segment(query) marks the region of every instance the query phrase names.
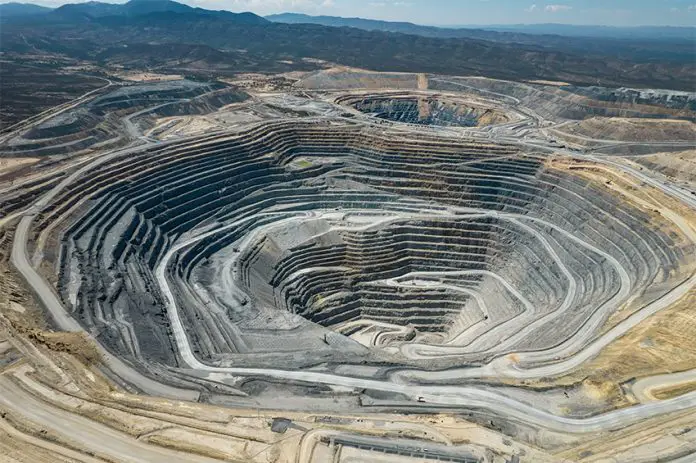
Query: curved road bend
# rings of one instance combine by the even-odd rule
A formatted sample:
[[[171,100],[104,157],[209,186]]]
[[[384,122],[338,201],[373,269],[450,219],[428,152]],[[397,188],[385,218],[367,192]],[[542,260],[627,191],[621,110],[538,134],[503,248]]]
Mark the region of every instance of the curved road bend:
[[[220,232],[221,229],[210,231],[175,246],[169,250],[156,269],[155,274],[166,301],[168,313],[177,348],[185,364],[194,369],[211,373],[248,376],[262,376],[288,380],[384,391],[404,394],[415,399],[419,397],[427,403],[434,404],[467,407],[481,408],[542,427],[572,433],[596,432],[620,428],[636,422],[663,414],[685,410],[696,406],[696,393],[691,393],[670,400],[632,407],[582,419],[568,418],[552,414],[506,396],[499,393],[475,387],[451,386],[429,386],[395,383],[386,381],[349,377],[327,373],[257,368],[229,368],[213,367],[200,362],[195,356],[188,341],[185,328],[180,318],[173,294],[166,281],[166,265],[175,253],[200,237]],[[230,228],[239,224],[232,223],[223,228]]]
[[[18,132],[22,132],[27,130],[31,127],[42,123],[49,119],[54,117],[77,106],[93,95],[98,93],[116,84],[109,79],[96,76],[89,76],[109,82],[105,86],[89,91],[83,94],[75,99],[58,106],[51,108],[28,119],[23,120],[16,124],[6,128],[6,132],[0,136],[0,144],[11,138],[17,135]]]
[[[136,150],[143,149],[138,147],[119,150],[98,158],[79,169],[64,179],[31,207],[22,218],[16,230],[11,255],[11,262],[22,275],[61,330],[74,332],[83,330],[77,321],[70,316],[53,289],[38,273],[29,263],[26,247],[29,231],[35,215],[67,185],[72,182],[85,172],[114,157]],[[96,339],[92,338],[99,350],[105,365],[115,374],[128,383],[133,385],[147,394],[182,400],[197,401],[200,394],[196,391],[188,390],[172,387],[155,381],[141,374],[107,351]]]
[[[147,443],[97,422],[63,410],[35,398],[5,376],[0,376],[0,405],[33,422],[49,428],[77,443],[86,451],[115,457],[120,461],[126,463],[173,463],[177,462],[210,463],[218,461],[192,454],[186,454]],[[85,460],[90,461],[86,455]]]
[[[655,390],[683,385],[691,383],[696,383],[696,369],[682,371],[684,372],[666,374],[648,377],[636,381],[631,387],[632,392],[641,403],[653,402],[659,400],[653,394]]]
[[[637,406],[583,419],[574,419],[557,416],[530,406],[500,394],[471,387],[417,386],[311,372],[240,368],[217,368],[208,366],[198,361],[191,351],[172,296],[165,283],[164,288],[168,301],[168,309],[180,353],[189,366],[205,371],[220,373],[267,376],[292,380],[366,388],[403,393],[413,397],[423,397],[427,402],[468,407],[480,407],[544,427],[576,433],[581,432],[593,432],[622,427],[640,420],[666,413],[684,410],[696,406],[696,393],[690,393],[674,399]],[[126,153],[127,149],[114,152],[99,158],[70,175],[37,202],[23,218],[18,228],[12,250],[12,262],[31,286],[62,329],[74,330],[81,329],[75,320],[69,317],[52,289],[38,274],[28,262],[26,254],[27,233],[33,219],[33,214],[46,204],[66,185],[76,179],[79,175],[112,157]],[[197,400],[198,393],[166,386],[146,378],[111,355],[97,342],[107,362],[117,375],[141,388],[145,393],[187,400]]]

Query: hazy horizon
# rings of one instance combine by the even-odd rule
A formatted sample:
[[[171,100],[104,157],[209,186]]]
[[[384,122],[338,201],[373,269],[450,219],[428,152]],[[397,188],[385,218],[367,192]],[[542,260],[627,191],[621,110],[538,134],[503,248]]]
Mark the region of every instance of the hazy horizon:
[[[395,21],[404,21],[418,24],[445,27],[495,26],[552,24],[595,26],[618,26],[622,27],[657,26],[693,27],[696,22],[696,0],[560,0],[550,4],[534,0],[318,0],[185,0],[181,3],[208,9],[225,10],[236,12],[249,11],[263,16],[282,13],[295,13]],[[57,7],[67,3],[82,3],[87,0],[65,2],[60,0],[39,0],[18,3],[30,3],[51,7]],[[125,3],[126,0],[104,2],[107,3]],[[1,0],[0,3],[12,3]]]

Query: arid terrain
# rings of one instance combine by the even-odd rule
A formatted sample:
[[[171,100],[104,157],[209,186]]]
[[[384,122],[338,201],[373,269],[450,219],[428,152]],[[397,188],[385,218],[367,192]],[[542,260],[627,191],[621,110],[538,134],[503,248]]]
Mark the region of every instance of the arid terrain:
[[[687,107],[667,107],[654,92],[655,102],[600,104],[575,87],[417,74],[382,74],[348,68],[270,76],[248,74],[221,82],[196,82],[152,74],[109,75],[104,87],[5,132],[1,146],[2,252],[0,409],[3,454],[12,461],[521,461],[687,461],[696,448],[694,325],[696,213],[691,170],[695,114]],[[604,114],[578,120],[577,113],[598,105]],[[643,146],[639,156],[623,155],[636,142]]]
[[[675,83],[672,90],[583,84],[573,73],[530,71],[515,81],[421,69],[378,72],[315,57],[282,61],[226,49],[246,64],[233,73],[217,54],[197,48],[177,65],[142,57],[163,44],[75,53],[94,30],[48,20],[3,55],[0,148],[0,461],[14,462],[434,462],[696,462],[696,94]],[[97,22],[122,37],[136,33],[111,17]],[[48,39],[52,27],[75,39]],[[32,29],[21,21],[1,33]],[[44,52],[35,73],[26,62]],[[655,79],[636,72],[628,83]],[[184,53],[170,44],[171,56]]]

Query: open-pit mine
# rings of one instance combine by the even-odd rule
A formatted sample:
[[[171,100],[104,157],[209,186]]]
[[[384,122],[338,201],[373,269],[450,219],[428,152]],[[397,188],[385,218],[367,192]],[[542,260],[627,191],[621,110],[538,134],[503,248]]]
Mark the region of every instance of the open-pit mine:
[[[270,76],[253,74],[211,83],[155,74],[144,81],[109,76],[103,87],[4,130],[0,135],[0,452],[12,461],[435,462],[696,462],[696,111],[696,95],[684,92],[581,87],[560,83],[518,83],[484,78],[371,72],[346,68]]]

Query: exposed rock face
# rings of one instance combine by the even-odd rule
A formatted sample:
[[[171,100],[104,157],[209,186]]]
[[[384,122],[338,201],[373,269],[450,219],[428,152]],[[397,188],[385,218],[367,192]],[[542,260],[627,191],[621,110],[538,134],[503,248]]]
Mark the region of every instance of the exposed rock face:
[[[474,127],[491,125],[508,122],[506,115],[492,109],[467,105],[431,97],[413,98],[367,98],[355,104],[355,108],[362,112],[371,114],[379,118],[394,121],[425,125],[453,126],[458,127]]]
[[[230,86],[220,83],[204,83],[187,80],[176,80],[121,87],[107,92],[84,105],[58,115],[31,129],[22,136],[11,139],[0,155],[19,156],[38,156],[72,154],[83,152],[90,149],[119,148],[141,135],[139,128],[146,128],[155,117],[189,114],[205,114],[216,110],[225,105],[244,100],[247,95]]]
[[[72,220],[61,236],[59,290],[82,323],[122,355],[176,365],[162,285],[170,289],[194,352],[205,362],[218,365],[240,364],[298,366],[320,362],[374,360],[389,355],[392,362],[432,362],[398,349],[411,343],[456,351],[458,358],[474,361],[514,350],[548,348],[586,328],[588,320],[604,320],[632,294],[665,292],[692,249],[650,224],[652,219],[568,172],[547,168],[543,159],[525,155],[513,147],[494,143],[433,141],[370,135],[354,124],[279,122],[258,127],[239,136],[219,136],[159,146],[102,164],[77,185],[72,185],[42,217],[40,228],[72,209]]]

